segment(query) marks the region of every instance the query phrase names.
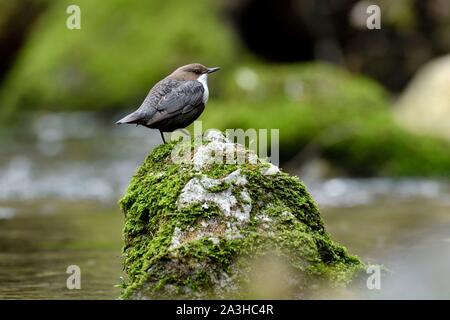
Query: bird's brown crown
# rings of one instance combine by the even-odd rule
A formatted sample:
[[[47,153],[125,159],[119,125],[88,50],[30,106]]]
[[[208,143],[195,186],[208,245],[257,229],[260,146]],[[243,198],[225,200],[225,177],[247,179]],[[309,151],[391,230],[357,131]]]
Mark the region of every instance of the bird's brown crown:
[[[172,73],[168,77],[176,80],[180,80],[184,81],[189,80],[197,80],[201,75],[213,72],[219,69],[220,68],[209,68],[199,63],[194,63],[186,65],[185,65],[177,69]]]

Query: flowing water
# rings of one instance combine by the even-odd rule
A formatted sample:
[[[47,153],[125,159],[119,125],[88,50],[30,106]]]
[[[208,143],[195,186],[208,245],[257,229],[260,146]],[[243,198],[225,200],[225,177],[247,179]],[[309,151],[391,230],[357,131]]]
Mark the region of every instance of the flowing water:
[[[17,128],[0,129],[0,299],[116,299],[120,292],[119,286],[123,277],[121,256],[123,216],[117,204],[137,166],[141,163],[151,148],[160,143],[159,133],[130,126],[114,126],[83,113],[75,114],[54,114],[37,117],[27,131]],[[382,282],[382,289],[363,293],[362,297],[385,298],[450,298],[450,279],[447,275],[450,265],[450,187],[447,182],[421,179],[348,179],[343,178],[323,181],[305,181],[319,205],[327,228],[335,240],[347,246],[350,252],[359,255],[364,261],[385,266],[391,272],[387,280]],[[66,286],[69,265],[78,265],[81,271],[81,290],[69,290]]]

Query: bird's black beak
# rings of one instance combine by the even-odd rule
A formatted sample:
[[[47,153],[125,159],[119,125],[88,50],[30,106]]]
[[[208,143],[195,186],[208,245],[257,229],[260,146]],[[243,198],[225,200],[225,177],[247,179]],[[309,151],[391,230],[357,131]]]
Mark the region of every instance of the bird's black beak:
[[[218,67],[214,67],[212,68],[208,68],[207,72],[208,74],[211,73],[215,72],[221,69]]]

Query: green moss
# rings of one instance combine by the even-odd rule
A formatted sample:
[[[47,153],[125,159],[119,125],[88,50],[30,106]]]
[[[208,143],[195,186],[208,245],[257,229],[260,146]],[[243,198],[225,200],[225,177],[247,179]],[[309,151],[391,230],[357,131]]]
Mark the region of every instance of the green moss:
[[[179,0],[165,1],[139,1],[111,0],[99,5],[98,1],[80,0],[75,3],[81,8],[81,30],[69,30],[65,27],[68,16],[65,9],[74,2],[67,0],[62,1],[49,1],[47,10],[35,25],[0,94],[3,115],[16,113],[20,110],[55,110],[59,111],[82,110],[100,110],[136,106],[142,101],[150,86],[160,80],[162,75],[167,74],[180,65],[198,61],[208,65],[220,65],[223,69],[230,65],[236,49],[230,29],[218,18],[218,5],[215,1],[203,0],[188,2]],[[203,17],[191,23],[192,17]]]
[[[229,174],[237,169],[237,165],[233,164],[231,164],[224,166],[219,164],[213,163],[206,168],[205,168],[204,172],[208,177],[215,178],[220,178],[225,176]]]
[[[241,128],[245,130],[252,128],[279,129],[279,147],[281,160],[288,160],[295,156],[299,162],[306,161],[316,157],[326,159],[339,173],[358,176],[413,176],[450,177],[450,143],[437,138],[417,135],[407,132],[396,123],[391,113],[388,95],[380,85],[364,76],[354,75],[332,66],[321,64],[270,66],[250,65],[246,68],[256,76],[255,87],[251,89],[245,89],[238,85],[239,68],[225,77],[224,96],[230,98],[220,101],[212,99],[208,107],[215,112],[207,112],[201,117],[204,121],[204,128],[214,127],[223,130],[230,128]]]
[[[230,184],[226,182],[220,182],[220,183],[214,186],[210,187],[207,189],[209,192],[216,193],[224,191],[230,188]]]
[[[159,146],[150,154],[132,179],[127,192],[120,202],[125,215],[124,238],[124,266],[129,279],[124,284],[122,298],[215,297],[243,297],[249,294],[245,289],[253,272],[255,258],[271,252],[289,264],[294,271],[294,275],[285,275],[301,279],[295,289],[297,294],[308,296],[315,289],[313,283],[322,282],[332,286],[345,286],[364,266],[359,259],[348,254],[345,248],[333,242],[326,231],[318,209],[302,182],[284,173],[268,176],[261,173],[266,164],[259,162],[255,164],[206,166],[201,172],[220,179],[238,168],[247,181],[245,185],[233,182],[219,183],[216,187],[204,189],[212,195],[219,195],[231,191],[239,205],[231,210],[241,210],[250,203],[242,193],[247,192],[251,200],[251,209],[249,218],[243,222],[225,214],[213,200],[205,203],[194,202],[187,207],[180,207],[178,203],[181,191],[191,179],[199,175],[189,163],[181,165],[173,163],[169,158],[175,143]],[[174,244],[174,238],[179,242]]]

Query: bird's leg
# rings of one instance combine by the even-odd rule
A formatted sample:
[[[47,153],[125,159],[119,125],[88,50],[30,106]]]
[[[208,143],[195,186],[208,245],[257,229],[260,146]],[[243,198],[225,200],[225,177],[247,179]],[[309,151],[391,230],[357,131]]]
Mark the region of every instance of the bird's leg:
[[[160,134],[162,138],[164,145],[166,142],[162,131],[160,131]]]

